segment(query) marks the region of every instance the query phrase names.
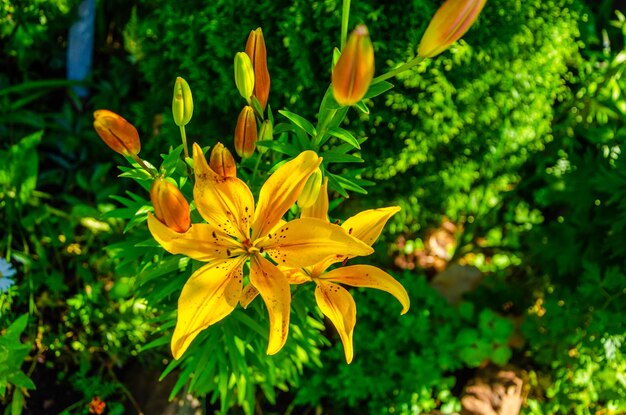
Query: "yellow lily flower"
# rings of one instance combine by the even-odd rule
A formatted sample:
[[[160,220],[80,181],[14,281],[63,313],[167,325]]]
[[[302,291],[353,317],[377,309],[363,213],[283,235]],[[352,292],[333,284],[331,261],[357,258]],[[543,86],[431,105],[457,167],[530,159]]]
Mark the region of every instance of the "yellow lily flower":
[[[316,283],[315,297],[318,305],[323,313],[335,326],[341,338],[347,363],[351,363],[353,356],[353,333],[356,322],[356,305],[351,294],[338,283],[355,287],[373,288],[388,292],[402,304],[401,314],[405,314],[410,306],[410,300],[404,287],[389,274],[376,267],[368,265],[355,265],[340,267],[327,272],[328,268],[333,264],[344,261],[357,255],[335,253],[312,266],[296,268],[281,267],[290,284],[300,284],[312,281]],[[345,221],[341,227],[354,238],[370,246],[377,240],[386,222],[401,209],[397,206],[363,211]],[[317,200],[312,206],[301,210],[301,219],[315,219],[328,222],[328,196],[326,180],[322,186]],[[249,285],[245,289],[240,301],[245,308],[256,295],[255,288]]]
[[[186,255],[194,259],[209,262],[193,274],[182,289],[178,304],[178,318],[171,345],[173,357],[178,359],[189,346],[198,333],[230,314],[241,298],[243,281],[243,265],[250,260],[250,283],[260,294],[268,309],[270,324],[268,354],[275,354],[282,348],[288,336],[291,294],[288,280],[275,264],[297,268],[310,266],[333,254],[352,255],[366,255],[372,252],[371,247],[349,236],[341,227],[313,218],[301,218],[279,226],[282,217],[297,199],[308,178],[317,168],[323,160],[310,150],[283,165],[270,176],[262,187],[256,207],[252,194],[247,185],[236,177],[222,176],[211,169],[200,147],[194,143],[193,152],[195,175],[194,198],[196,207],[206,222],[193,224],[185,233],[178,233],[164,225],[152,215],[148,215],[148,226],[154,238],[170,253]]]

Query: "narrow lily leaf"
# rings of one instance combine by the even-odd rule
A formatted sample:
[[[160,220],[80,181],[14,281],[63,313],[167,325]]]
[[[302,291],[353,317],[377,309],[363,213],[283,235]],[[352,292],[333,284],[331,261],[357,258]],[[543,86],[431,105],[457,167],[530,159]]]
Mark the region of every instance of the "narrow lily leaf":
[[[370,87],[363,98],[364,99],[373,98],[382,94],[386,92],[394,87],[394,85],[386,81],[383,81],[378,83],[370,85]]]
[[[349,198],[349,195],[340,183],[336,180],[335,175],[330,174],[332,173],[327,173],[327,176],[330,189],[337,191],[339,194],[345,198]]]
[[[369,109],[366,104],[362,101],[359,101],[355,106],[358,110],[365,114],[369,114],[370,113]]]
[[[350,145],[355,148],[360,149],[360,145],[357,139],[348,131],[339,127],[333,127],[329,129],[329,134],[334,137],[336,137]]]
[[[329,163],[363,163],[364,160],[354,155],[344,154],[332,150],[319,154],[323,158],[323,162],[326,166]]]
[[[161,170],[165,172],[166,176],[170,176],[176,169],[177,166],[180,161],[180,157],[183,150],[182,144],[173,149],[168,155],[166,155],[163,162],[161,166]],[[146,172],[142,168],[141,172],[142,171]]]
[[[273,132],[275,136],[277,136],[283,133],[289,133],[291,132],[295,133],[296,129],[292,124],[286,123],[278,123],[280,124],[274,125]]]
[[[298,115],[294,113],[284,110],[277,111],[282,115],[289,119],[293,124],[299,127],[308,134],[313,137],[317,134],[314,126],[309,121]]]
[[[262,140],[264,141],[259,141],[255,144],[258,146],[269,148],[280,153],[285,154],[291,157],[295,157],[299,154],[298,150],[291,144],[278,141],[274,140]]]
[[[364,194],[369,193],[365,189],[360,186],[352,181],[341,176],[328,173],[328,176],[335,180],[341,187],[347,190],[351,190],[357,193]]]

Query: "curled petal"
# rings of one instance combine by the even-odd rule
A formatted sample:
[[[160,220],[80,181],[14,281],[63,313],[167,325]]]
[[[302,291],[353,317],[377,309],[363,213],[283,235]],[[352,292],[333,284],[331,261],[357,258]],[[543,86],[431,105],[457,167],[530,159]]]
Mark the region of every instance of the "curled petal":
[[[374,250],[369,246],[347,234],[341,227],[318,219],[306,218],[300,218],[287,223],[259,243],[258,247],[263,249],[278,265],[296,268],[301,268],[312,266],[330,256],[337,256],[341,257],[348,256],[362,256],[371,254]]]
[[[291,295],[289,283],[286,278],[277,267],[272,264],[260,255],[255,255],[251,262],[250,281],[259,292],[268,310],[270,322],[270,327],[269,342],[267,352],[268,355],[276,354],[283,346],[287,339],[289,326]]]
[[[200,147],[194,143],[193,149],[194,165],[196,181],[194,188],[194,198],[196,207],[202,216],[210,225],[242,240],[248,239],[250,224],[254,210],[254,199],[247,185],[236,177],[225,177],[218,174],[210,168]]]
[[[171,229],[162,223],[153,215],[148,213],[148,226],[151,233],[155,239],[164,249],[173,254],[183,254],[199,261],[211,261],[217,259],[225,259],[242,251],[239,243],[221,231],[207,224],[193,224],[185,233],[179,233]]]
[[[249,283],[244,288],[239,301],[240,304],[245,310],[251,302],[258,296],[259,292],[253,284]]]
[[[242,293],[242,267],[245,257],[238,257],[233,259],[217,261],[204,266],[196,271],[185,284],[181,293],[178,303],[178,314],[176,327],[171,342],[172,353],[175,359],[180,358],[196,336],[203,330],[227,316],[236,306]]]
[[[277,267],[281,270],[291,285],[299,285],[308,282],[312,281],[311,275],[306,272],[310,272],[310,266],[306,269],[296,268],[281,267]]]
[[[269,177],[263,186],[260,192],[257,207],[254,218],[252,240],[257,239],[266,235],[279,221],[285,213],[296,201],[309,177],[317,168],[321,164],[322,160],[314,151],[305,151],[292,160],[284,164]]]
[[[323,314],[331,320],[342,340],[346,360],[349,365],[353,358],[353,333],[356,322],[356,305],[351,295],[347,290],[340,286],[323,280],[319,280],[315,292],[316,301]]]
[[[359,213],[346,220],[341,226],[352,236],[371,246],[378,238],[388,220],[395,214],[400,211],[400,207],[396,206],[383,208],[366,210]]]
[[[334,282],[356,287],[372,288],[385,291],[392,295],[401,303],[402,307],[401,314],[405,314],[408,310],[410,306],[410,300],[407,292],[402,285],[389,274],[376,267],[368,265],[351,265],[353,266],[340,267],[322,275],[320,279]]]

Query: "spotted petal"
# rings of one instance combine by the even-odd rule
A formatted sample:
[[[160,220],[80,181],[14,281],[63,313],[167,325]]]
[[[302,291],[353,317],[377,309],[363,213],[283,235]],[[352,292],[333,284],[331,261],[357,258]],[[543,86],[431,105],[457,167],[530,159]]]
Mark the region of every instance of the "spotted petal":
[[[200,147],[194,143],[193,151],[196,182],[194,188],[194,198],[196,207],[204,219],[210,224],[228,234],[243,240],[249,239],[249,231],[254,211],[254,200],[252,194],[246,184],[236,177],[227,177],[219,175],[210,168]]]
[[[348,235],[340,226],[328,223],[322,220],[310,218],[300,218],[287,223],[282,227],[257,244],[258,248],[262,248],[278,265],[296,268],[302,268],[313,265],[332,255],[345,256],[360,256],[372,254],[373,249],[362,242]]]
[[[356,287],[361,287],[372,288],[385,291],[392,295],[401,303],[402,307],[401,315],[406,313],[410,306],[410,300],[408,294],[402,285],[389,274],[376,267],[368,265],[351,265],[353,266],[340,267],[323,274],[320,279],[334,282]]]
[[[305,151],[292,160],[284,164],[269,177],[261,189],[257,206],[254,218],[252,240],[257,239],[265,236],[279,221],[291,206],[295,203],[301,192],[308,178],[321,163],[322,159],[313,151]]]
[[[250,281],[259,292],[264,301],[269,313],[270,325],[269,343],[267,350],[267,354],[272,355],[280,351],[287,339],[289,326],[291,295],[288,281],[278,268],[260,255],[255,255],[251,262]]]
[[[383,208],[366,210],[351,217],[344,222],[342,226],[350,235],[358,239],[371,246],[379,237],[387,221],[395,214],[400,211],[400,207],[396,206]]]
[[[187,232],[183,233],[176,232],[160,222],[155,216],[149,213],[148,216],[148,226],[151,233],[155,239],[164,249],[173,254],[183,254],[199,261],[211,261],[217,259],[225,259],[234,254],[240,249],[240,245],[233,239],[221,231],[207,224],[193,224]]]
[[[196,271],[185,284],[181,293],[178,303],[178,314],[176,327],[171,341],[172,353],[175,359],[180,358],[196,336],[203,330],[230,314],[237,304],[242,293],[242,266],[245,258],[244,256],[231,259],[213,262],[204,266]]]
[[[346,360],[349,365],[353,358],[353,333],[356,322],[356,305],[351,295],[347,290],[340,286],[323,280],[318,280],[315,295],[317,303],[324,315],[329,318],[335,327],[342,341]]]

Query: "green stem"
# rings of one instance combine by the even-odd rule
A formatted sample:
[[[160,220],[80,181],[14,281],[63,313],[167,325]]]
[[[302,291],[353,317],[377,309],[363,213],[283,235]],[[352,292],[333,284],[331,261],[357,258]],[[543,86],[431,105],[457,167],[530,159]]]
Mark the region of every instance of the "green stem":
[[[384,74],[377,77],[372,80],[371,85],[377,84],[390,78],[394,77],[400,73],[405,71],[413,67],[422,62],[424,58],[417,56],[400,66]]]
[[[154,171],[148,167],[144,161],[137,155],[132,155],[133,160],[135,161],[145,170],[154,178],[156,178],[156,175]]]
[[[184,125],[181,125],[180,128],[181,135],[184,152],[185,158],[188,158],[189,156],[185,127]]]
[[[256,180],[256,177],[262,156],[261,154],[257,152],[257,160],[254,167],[252,175],[251,182],[252,183],[254,184]]]
[[[350,5],[350,0],[343,0],[342,14],[341,35],[341,50],[343,51],[345,45],[347,40],[348,25],[349,21]]]

